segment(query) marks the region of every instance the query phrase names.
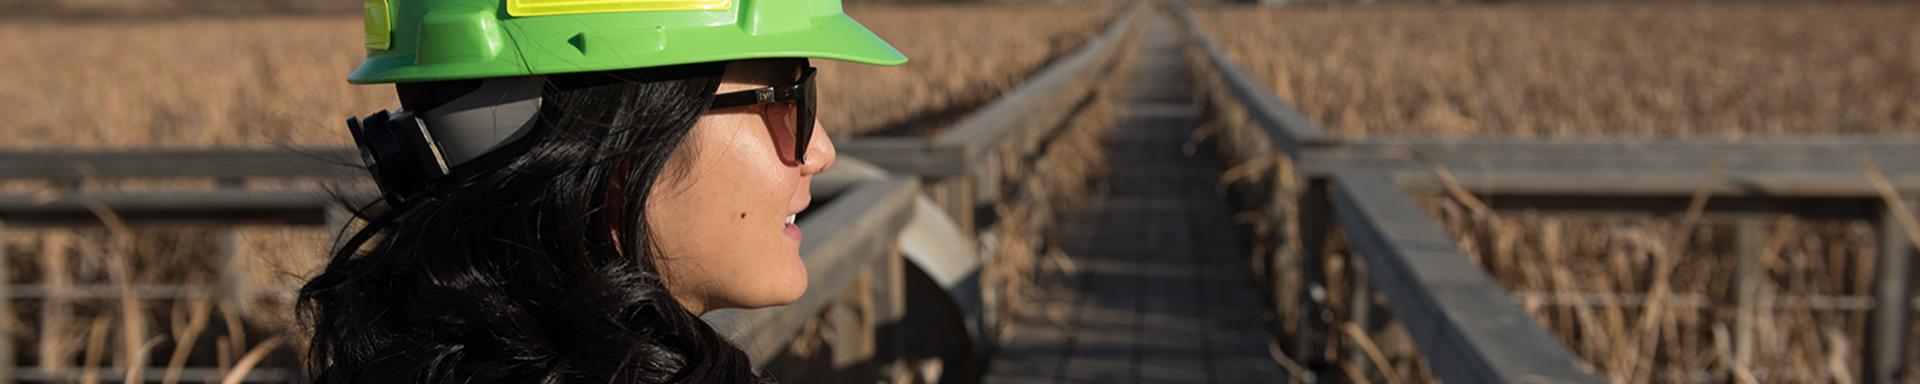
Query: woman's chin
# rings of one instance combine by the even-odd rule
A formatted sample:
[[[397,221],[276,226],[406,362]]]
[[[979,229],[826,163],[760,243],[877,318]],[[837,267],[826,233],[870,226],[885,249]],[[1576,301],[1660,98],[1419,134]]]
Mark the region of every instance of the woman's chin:
[[[777,276],[768,276],[781,282],[769,297],[773,298],[768,306],[786,305],[798,301],[805,293],[809,287],[810,281],[807,268],[796,250],[788,260],[792,264]]]
[[[757,309],[781,306],[791,304],[803,297],[809,286],[809,282],[804,266],[800,266],[797,272],[790,275],[777,277],[769,276],[771,285],[764,286],[760,294],[755,294],[752,300],[744,300],[733,307],[743,309]]]
[[[797,274],[786,286],[771,302],[768,306],[778,306],[792,304],[802,298],[809,287],[809,279],[806,273],[805,266],[801,265]]]

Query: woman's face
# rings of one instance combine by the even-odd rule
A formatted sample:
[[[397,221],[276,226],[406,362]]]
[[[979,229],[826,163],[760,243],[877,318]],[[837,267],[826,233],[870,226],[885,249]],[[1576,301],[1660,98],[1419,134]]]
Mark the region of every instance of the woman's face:
[[[803,164],[793,162],[795,129],[783,121],[793,121],[791,104],[764,104],[714,110],[700,118],[664,173],[659,180],[647,202],[648,222],[655,234],[659,267],[676,299],[695,314],[722,308],[757,308],[791,303],[799,298],[809,284],[805,268],[798,254],[802,234],[787,221],[810,204],[810,180],[834,162],[836,152],[824,129],[816,125]],[[799,75],[794,61],[761,60],[729,63],[717,93],[789,84]]]

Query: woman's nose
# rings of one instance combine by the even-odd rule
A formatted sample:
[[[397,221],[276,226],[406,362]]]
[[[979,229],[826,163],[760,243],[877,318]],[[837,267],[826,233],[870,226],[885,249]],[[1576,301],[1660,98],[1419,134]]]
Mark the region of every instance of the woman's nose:
[[[806,149],[805,159],[801,167],[804,175],[812,175],[817,174],[831,167],[836,158],[836,150],[824,126],[817,119],[814,123],[815,127],[812,131],[812,136]]]

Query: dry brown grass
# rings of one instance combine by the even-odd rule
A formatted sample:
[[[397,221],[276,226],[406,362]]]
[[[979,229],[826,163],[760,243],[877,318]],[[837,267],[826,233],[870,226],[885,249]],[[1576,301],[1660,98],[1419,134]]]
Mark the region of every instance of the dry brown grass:
[[[217,299],[216,276],[221,266],[208,257],[220,249],[205,229],[116,228],[76,230],[56,229],[12,231],[0,234],[0,252],[10,255],[8,284],[39,284],[51,295],[43,300],[16,300],[15,318],[5,319],[19,357],[33,363],[26,366],[56,372],[71,368],[139,367],[179,379],[182,367],[231,366],[242,363],[238,351],[258,351],[262,357],[280,356],[279,365],[286,366],[285,356],[292,351],[264,343],[249,343],[285,332],[285,312],[284,300],[260,299],[233,301]],[[153,286],[188,286],[203,289],[175,300],[140,300],[126,295]],[[88,297],[75,295],[104,287],[118,296]],[[253,307],[248,312],[236,304]],[[217,350],[237,352],[213,353]]]
[[[108,148],[306,145],[346,145],[350,143],[339,124],[347,116],[398,106],[389,86],[352,87],[343,80],[362,57],[358,17],[271,17],[252,20],[224,19],[136,22],[20,22],[0,24],[0,62],[10,70],[0,72],[0,82],[11,85],[0,96],[0,114],[10,118],[0,129],[9,140],[0,141],[0,149],[30,149],[55,147]]]
[[[1214,9],[1195,13],[1205,28],[1243,67],[1333,134],[1348,137],[1383,136],[1681,136],[1740,137],[1760,135],[1853,134],[1881,133],[1920,134],[1920,38],[1920,7],[1904,4],[1657,4],[1579,3],[1517,6],[1415,6]]]
[[[1715,328],[1737,330],[1739,308],[1732,305],[1737,249],[1733,225],[1719,221],[1686,232],[1691,241],[1677,249],[1670,235],[1682,230],[1678,219],[1571,219],[1530,215],[1478,217],[1452,200],[1433,204],[1438,220],[1456,236],[1463,251],[1490,272],[1551,330],[1569,342],[1573,350],[1618,382],[1691,382],[1690,377],[1727,377],[1736,365],[1772,382],[1802,382],[1825,377],[1831,353],[1840,352],[1857,356],[1864,339],[1868,310],[1808,308],[1814,297],[1869,299],[1875,259],[1873,227],[1862,221],[1808,221],[1782,217],[1765,224],[1764,246],[1752,256],[1760,268],[1759,301],[1779,300],[1781,307],[1756,313],[1753,327],[1754,343],[1748,359],[1733,359],[1731,349],[1716,346]],[[1607,297],[1647,299],[1663,305],[1599,305],[1574,303]],[[1656,330],[1642,329],[1643,316],[1654,316]],[[1856,366],[1844,365],[1838,369],[1858,375]],[[1646,354],[1638,343],[1653,343]],[[1839,333],[1844,339],[1829,339],[1828,333]],[[1657,290],[1665,300],[1651,299]],[[1670,270],[1662,280],[1661,268]],[[1655,308],[1666,313],[1647,314]]]
[[[111,148],[311,145],[349,145],[340,121],[349,116],[399,106],[389,86],[352,86],[343,79],[363,57],[358,16],[266,16],[248,20],[223,18],[159,21],[0,22],[0,60],[0,83],[9,85],[0,95],[0,115],[10,119],[0,130],[0,150],[58,147]],[[1003,92],[1053,57],[1069,51],[1094,33],[1115,7],[1103,2],[1081,2],[1070,5],[909,6],[856,6],[848,10],[912,57],[908,66],[880,68],[822,61],[822,119],[830,130],[841,136],[873,131],[884,125],[907,122],[922,114],[957,107],[960,112]]]
[[[1075,50],[1085,41],[1095,35],[1119,6],[1117,2],[1083,0],[1062,5],[1033,5],[849,6],[847,12],[890,41],[911,59],[905,66],[882,68],[835,62],[820,62],[823,100],[821,119],[838,138],[886,130],[885,134],[924,135],[941,129],[971,109],[1018,85],[1022,79],[1057,57]]]
[[[1012,339],[1018,330],[1011,327],[1019,316],[1053,309],[1032,307],[1040,296],[1068,288],[1061,279],[1077,275],[1067,254],[1047,240],[1059,218],[1092,196],[1111,171],[1102,141],[1112,126],[1132,65],[1129,51],[1088,103],[1066,119],[1066,123],[1030,164],[1020,160],[1018,151],[1003,151],[1005,165],[1002,198],[994,207],[999,220],[991,235],[990,260],[983,269],[981,280],[1004,299],[997,301],[1002,340]]]

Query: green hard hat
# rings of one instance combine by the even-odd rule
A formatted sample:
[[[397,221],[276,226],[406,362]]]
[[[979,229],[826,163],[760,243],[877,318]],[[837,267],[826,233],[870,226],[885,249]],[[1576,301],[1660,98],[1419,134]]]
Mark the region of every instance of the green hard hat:
[[[842,11],[840,0],[364,0],[367,59],[349,75],[348,82],[361,84],[450,80],[558,74],[762,58],[820,58],[878,65],[899,65],[907,58]]]

